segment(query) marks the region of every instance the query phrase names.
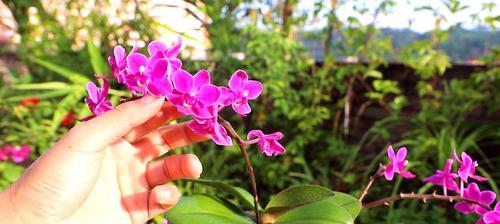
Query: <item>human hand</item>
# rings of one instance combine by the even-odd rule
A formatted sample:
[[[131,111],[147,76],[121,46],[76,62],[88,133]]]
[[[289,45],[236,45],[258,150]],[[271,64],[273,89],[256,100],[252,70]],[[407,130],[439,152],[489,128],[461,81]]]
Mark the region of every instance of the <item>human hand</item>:
[[[177,203],[180,193],[174,185],[163,185],[172,180],[187,178],[198,178],[202,171],[201,163],[195,155],[173,155],[157,160],[151,161],[172,149],[209,139],[208,137],[196,135],[183,123],[161,127],[165,124],[182,116],[175,108],[161,98],[146,96],[140,99],[122,104],[115,109],[75,127],[29,167],[21,178],[4,192],[0,193],[0,217],[9,223],[123,223],[141,224],[167,210]]]

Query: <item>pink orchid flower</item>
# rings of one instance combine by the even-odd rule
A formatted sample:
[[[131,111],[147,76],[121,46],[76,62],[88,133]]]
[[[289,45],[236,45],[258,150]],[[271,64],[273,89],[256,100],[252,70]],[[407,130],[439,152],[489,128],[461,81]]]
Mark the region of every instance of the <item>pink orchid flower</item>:
[[[463,197],[488,205],[494,202],[496,195],[494,192],[486,190],[487,191],[480,191],[480,190],[476,183],[470,183],[464,191]],[[469,214],[474,213],[481,215],[485,214],[488,210],[476,204],[463,201],[454,205],[455,209],[465,214]]]
[[[0,160],[5,161],[6,161],[10,158],[14,163],[20,163],[26,161],[30,156],[31,149],[28,145],[24,145],[16,147],[11,145],[6,145],[1,149],[0,150]]]
[[[98,88],[92,81],[88,83],[86,88],[89,95],[89,98],[85,98],[85,101],[95,116],[97,116],[113,108],[111,102],[108,100],[106,100],[107,95],[109,87],[109,82],[105,79],[103,79],[103,86],[102,88]]]
[[[445,166],[444,170],[437,170],[435,174],[426,178],[423,179],[424,182],[428,182],[436,185],[443,186],[443,190],[445,195],[447,195],[447,190],[451,190],[456,192],[460,191],[459,190],[457,183],[453,180],[459,176],[451,171],[452,167],[454,161],[452,159],[448,159]]]
[[[202,120],[204,119],[196,119],[190,122],[188,126],[192,129],[194,133],[202,135],[210,135],[212,139],[216,144],[224,146],[232,146],[232,141],[230,137],[228,135],[226,130],[222,125],[217,122],[217,116],[214,117],[209,119]]]
[[[177,70],[172,76],[172,80],[174,88],[173,92],[168,96],[168,100],[177,107],[178,111],[186,115],[192,115],[196,118],[202,119],[206,119],[214,117],[213,107],[217,103],[220,96],[220,91],[217,86],[210,84],[210,75],[208,71],[204,70],[200,70],[193,76],[184,70]]]
[[[6,145],[1,148],[0,149],[0,160],[5,161],[7,161],[8,160],[10,155],[11,149],[14,146],[8,145]]]
[[[172,71],[170,67],[170,61],[163,58],[154,59],[148,59],[146,56],[139,53],[131,53],[127,59],[127,66],[129,73],[124,78],[124,82],[127,88],[135,92],[142,93],[143,95],[148,94],[155,96],[167,96],[172,90],[172,86],[169,79],[169,75]]]
[[[111,71],[113,75],[117,80],[118,83],[123,83],[124,81],[124,77],[126,76],[127,72],[126,68],[127,64],[126,60],[127,58],[125,49],[121,46],[116,46],[113,50],[113,55],[108,57],[108,62],[111,68]],[[135,53],[139,50],[138,49],[135,45],[129,54]]]
[[[253,80],[248,80],[248,74],[243,70],[238,70],[233,73],[228,83],[229,88],[225,87],[221,87],[222,96],[220,102],[223,106],[232,105],[233,110],[241,116],[245,116],[252,111],[248,103],[248,101],[256,98],[262,93],[263,87],[261,83],[257,81]]]
[[[281,139],[285,136],[281,132],[277,132],[270,134],[265,134],[260,130],[253,130],[248,133],[247,138],[249,140],[250,140],[258,138],[258,142],[259,148],[261,152],[268,156],[275,156],[281,154],[285,152],[285,148],[277,141]]]
[[[180,51],[180,49],[182,45],[182,38],[179,36],[176,42],[169,48],[163,42],[156,40],[151,42],[148,46],[148,53],[152,56],[153,56],[158,53],[161,53],[163,57],[170,58],[177,58],[178,55]]]
[[[30,157],[31,148],[27,145],[23,145],[19,147],[12,147],[10,152],[12,161],[16,163],[20,163],[25,161],[26,160]]]
[[[471,157],[464,152],[461,153],[461,159],[459,158],[455,148],[455,150],[453,151],[453,155],[455,159],[459,164],[458,174],[461,180],[467,183],[469,177],[478,181],[485,181],[488,179],[487,178],[475,175],[475,167],[479,166],[477,161],[473,161]]]
[[[500,202],[497,202],[493,210],[491,211],[486,212],[480,221],[482,221],[482,223],[489,224],[500,224]],[[478,223],[480,223],[479,221]]]
[[[386,167],[384,171],[384,175],[386,179],[390,181],[391,180],[393,179],[395,173],[399,173],[400,176],[407,179],[415,178],[414,174],[408,171],[404,170],[404,167],[408,164],[408,160],[405,160],[406,154],[407,156],[407,151],[406,147],[401,147],[398,151],[396,155],[395,154],[393,149],[391,145],[387,148],[387,153],[390,161],[388,165]]]

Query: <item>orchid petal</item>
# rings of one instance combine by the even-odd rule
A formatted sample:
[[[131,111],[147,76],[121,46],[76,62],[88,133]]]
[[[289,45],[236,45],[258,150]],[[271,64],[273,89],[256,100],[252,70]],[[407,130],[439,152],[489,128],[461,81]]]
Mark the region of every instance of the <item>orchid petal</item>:
[[[198,89],[203,86],[207,84],[210,84],[210,74],[207,70],[201,69],[203,70],[199,70],[194,76],[194,88],[197,89]]]
[[[260,130],[251,130],[247,135],[247,139],[250,140],[257,138],[260,138],[264,136],[264,133]]]
[[[482,191],[480,194],[480,201],[485,204],[489,205],[494,202],[496,198],[496,194],[492,191],[486,190],[487,191]]]
[[[484,222],[488,224],[496,224],[500,223],[500,212],[487,212],[483,217]]]
[[[156,61],[151,71],[151,78],[156,79],[161,79],[165,76],[169,66],[169,61],[165,59],[160,59]]]
[[[398,161],[403,161],[405,158],[407,154],[407,150],[406,147],[403,147],[399,149],[396,155],[397,162]]]
[[[148,52],[150,56],[152,56],[156,54],[156,52],[163,52],[167,49],[166,45],[162,42],[157,40],[153,40],[155,41],[150,42],[148,46]]]
[[[87,83],[86,89],[88,93],[91,100],[92,101],[95,103],[97,103],[99,99],[99,92],[97,87],[94,82],[91,82]]]
[[[220,96],[220,91],[218,87],[214,85],[208,84],[209,85],[205,85],[200,88],[197,93],[197,99],[205,105],[208,106],[215,104],[218,100]]]
[[[234,92],[230,89],[226,87],[219,87],[221,94],[218,103],[224,106],[232,105],[231,104],[235,102],[234,101],[235,96]]]
[[[244,85],[248,80],[248,76],[246,72],[242,70],[237,70],[237,71],[233,73],[230,79],[228,84],[230,88],[234,91],[238,91],[242,89],[244,86]]]
[[[244,116],[245,115],[251,112],[251,109],[249,104],[247,103],[249,102],[246,102],[242,104],[237,106],[233,104],[232,107],[234,111],[240,115]]]
[[[115,46],[113,50],[113,53],[116,65],[120,67],[124,61],[126,56],[126,52],[124,48],[122,46],[118,45],[119,46]]]
[[[173,58],[178,56],[180,49],[182,45],[182,38],[179,36],[177,40],[174,44],[173,46],[172,46],[167,50],[166,55],[169,58]]]
[[[187,71],[183,70],[178,70],[172,75],[172,79],[174,87],[174,88],[180,92],[185,93],[189,92],[193,89],[194,81],[192,76]]]
[[[136,73],[140,72],[141,68],[145,68],[146,67],[148,62],[148,58],[146,56],[139,53],[131,53],[127,58],[127,65],[130,70],[131,73]]]
[[[470,214],[473,213],[474,209],[474,207],[470,204],[466,202],[459,202],[454,205],[454,208],[462,213],[466,214]]]
[[[393,161],[395,160],[395,155],[392,145],[389,145],[388,150],[387,148],[387,153],[390,160]]]
[[[259,82],[254,80],[250,80],[244,84],[243,89],[244,93],[245,91],[247,92],[247,96],[246,97],[251,100],[255,99],[256,98],[261,94],[263,89],[263,85]]]

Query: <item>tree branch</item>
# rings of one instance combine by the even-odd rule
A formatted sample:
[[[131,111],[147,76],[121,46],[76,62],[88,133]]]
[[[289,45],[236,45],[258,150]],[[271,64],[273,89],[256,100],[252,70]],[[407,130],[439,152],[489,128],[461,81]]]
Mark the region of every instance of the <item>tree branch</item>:
[[[363,208],[366,209],[377,207],[384,205],[389,205],[391,201],[392,202],[404,199],[417,199],[422,200],[425,204],[428,200],[432,199],[439,200],[443,200],[451,202],[456,201],[464,201],[469,203],[476,204],[488,210],[492,209],[487,205],[458,195],[454,196],[439,195],[434,192],[433,194],[424,194],[406,193],[402,193],[398,195],[395,195],[385,198],[372,202],[365,204],[363,204]]]
[[[258,224],[260,224],[263,222],[260,220],[259,207],[259,201],[257,185],[255,176],[254,172],[247,150],[251,142],[247,142],[242,139],[234,129],[228,121],[219,116],[218,119],[219,123],[226,129],[231,137],[236,140],[239,146],[242,155],[245,161],[246,168],[248,172],[250,177],[252,190],[254,198],[254,208],[256,219]]]

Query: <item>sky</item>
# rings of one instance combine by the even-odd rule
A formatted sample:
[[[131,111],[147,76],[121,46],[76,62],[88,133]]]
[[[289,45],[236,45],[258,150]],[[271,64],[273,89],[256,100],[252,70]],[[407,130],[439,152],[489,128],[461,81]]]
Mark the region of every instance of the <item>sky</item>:
[[[497,6],[490,12],[482,11],[479,17],[483,18],[489,14],[493,15],[497,15],[500,10],[500,0],[460,0],[461,4],[469,7],[456,14],[449,13],[446,7],[441,0],[395,0],[396,4],[388,15],[380,15],[377,20],[376,26],[380,28],[409,28],[414,31],[421,32],[426,32],[434,29],[435,18],[432,12],[428,11],[424,11],[414,12],[414,9],[423,6],[430,6],[445,14],[446,20],[443,24],[443,29],[461,22],[465,28],[470,28],[477,27],[478,23],[473,21],[470,15],[480,13],[483,3],[495,2]],[[339,2],[345,2],[338,7],[338,16],[341,21],[346,21],[349,16],[354,16],[360,19],[363,24],[367,24],[371,23],[373,13],[382,0],[353,0],[345,1],[339,0]],[[314,9],[315,0],[301,0],[297,9],[306,11]],[[324,15],[321,20],[310,23],[307,27],[308,30],[322,28],[327,24]],[[365,6],[371,11],[366,16],[362,16],[353,9],[354,5],[361,6]],[[409,20],[413,21],[410,26]],[[329,0],[322,0],[328,3]]]

